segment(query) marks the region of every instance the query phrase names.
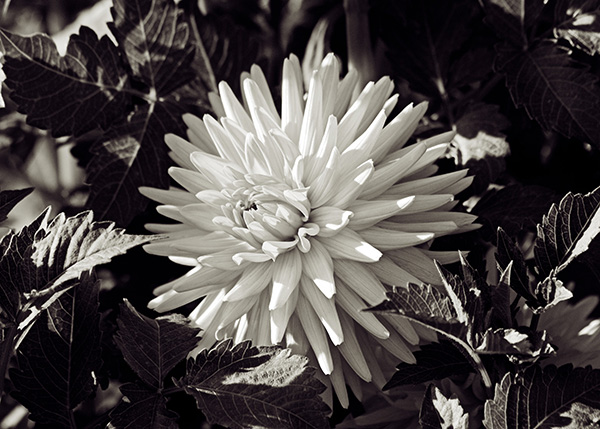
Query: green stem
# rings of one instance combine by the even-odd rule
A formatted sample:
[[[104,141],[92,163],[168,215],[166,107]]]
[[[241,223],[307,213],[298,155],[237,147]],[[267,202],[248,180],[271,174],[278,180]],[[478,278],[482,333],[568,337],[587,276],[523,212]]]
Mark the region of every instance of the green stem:
[[[539,321],[541,315],[536,313],[534,313],[530,324],[530,328],[533,332],[537,331],[537,329]]]
[[[3,346],[1,351],[0,349],[0,403],[4,392],[4,384],[9,362],[13,354],[13,347],[15,338],[17,331],[17,327],[15,324],[11,324],[9,327],[5,328],[5,340]]]

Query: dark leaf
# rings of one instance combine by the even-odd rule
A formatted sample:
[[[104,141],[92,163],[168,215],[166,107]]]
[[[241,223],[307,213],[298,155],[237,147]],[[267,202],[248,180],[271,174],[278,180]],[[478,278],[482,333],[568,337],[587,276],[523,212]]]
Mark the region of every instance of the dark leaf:
[[[598,78],[583,65],[574,61],[568,54],[567,50],[549,41],[544,41],[525,51],[506,44],[499,46],[496,61],[497,70],[504,74],[512,98],[516,106],[525,108],[529,116],[533,118],[546,130],[555,130],[569,138],[576,138],[600,146],[600,88],[597,83]]]
[[[96,213],[99,219],[111,220],[122,226],[128,225],[135,216],[143,211],[148,201],[137,189],[141,186],[151,186],[161,188],[168,188],[169,178],[167,172],[170,161],[168,157],[168,148],[164,142],[164,134],[174,133],[184,137],[185,129],[181,116],[186,112],[185,104],[180,104],[171,99],[167,99],[160,102],[142,106],[124,123],[114,127],[100,140],[92,148],[93,157],[86,167],[87,176],[86,180],[91,186],[90,193],[86,206]]]
[[[557,204],[553,204],[548,213],[543,218],[542,222],[538,227],[538,233],[535,243],[534,252],[538,273],[542,279],[548,278],[553,270],[557,274],[575,259],[580,257],[587,252],[600,230],[600,214],[598,210],[600,203],[600,187],[586,195],[569,193]],[[583,262],[597,263],[598,249],[594,248],[594,257],[590,260],[583,257]]]
[[[194,359],[188,360],[186,376],[177,383],[196,399],[198,406],[211,422],[233,428],[258,427],[302,428],[329,428],[327,417],[328,409],[319,395],[324,390],[324,386],[314,375],[315,369],[306,366],[308,361],[304,356],[291,355],[289,349],[281,349],[277,347],[252,347],[249,341],[233,346],[232,340],[224,340],[209,350],[204,350]]]
[[[86,27],[81,27],[79,34],[72,35],[64,58],[59,55],[54,43],[49,36],[40,34],[24,37],[12,34],[4,30],[0,30],[0,47],[4,55],[4,70],[7,76],[5,83],[12,90],[11,99],[17,103],[19,111],[27,115],[27,123],[43,129],[50,129],[53,136],[80,135],[99,127],[106,129],[120,118],[126,115],[131,98],[128,92],[130,88],[129,78],[122,64],[117,48],[107,36],[99,40],[94,32]]]
[[[24,198],[32,192],[34,188],[24,188],[26,189],[12,190],[6,190],[0,191],[0,222],[6,220],[8,214],[14,207],[17,204]]]
[[[95,388],[95,376],[101,364],[100,355],[100,338],[98,306],[98,283],[93,276],[83,275],[78,285],[66,292],[44,312],[30,330],[17,352],[17,368],[10,369],[10,377],[16,390],[11,394],[30,410],[30,418],[36,422],[53,424],[59,427],[75,427],[72,411],[79,403],[90,395]]]
[[[135,383],[127,383],[120,387],[121,392],[124,396],[120,403],[110,413],[111,418],[110,427],[117,429],[134,428],[163,429],[175,429],[179,427],[176,423],[177,416],[166,408],[166,398],[160,393],[143,385]]]
[[[570,364],[557,368],[551,364],[542,369],[536,365],[526,370],[516,378],[510,373],[503,378],[502,382],[496,385],[494,400],[486,400],[484,425],[488,429],[518,429],[564,427],[574,428],[595,427],[600,416],[600,370],[589,368],[573,368]]]
[[[530,289],[529,280],[524,258],[521,251],[501,227],[499,227],[497,237],[497,246],[496,261],[500,269],[503,271],[511,267],[510,276],[510,287],[527,301],[530,306],[537,306],[536,298]]]
[[[556,4],[555,18],[556,24],[554,31],[555,35],[566,40],[574,47],[580,49],[589,55],[594,55],[600,51],[600,2],[597,0],[558,0]]]
[[[149,96],[156,101],[157,96],[166,95],[194,78],[193,70],[189,67],[194,57],[194,47],[188,43],[190,32],[182,12],[172,0],[115,0],[111,10],[114,21],[108,25],[125,54],[134,76],[144,82],[149,87]]]
[[[528,30],[534,25],[544,6],[545,2],[542,0],[484,0],[486,16],[486,22],[503,38],[518,47],[528,47]]]
[[[515,237],[522,229],[529,228],[533,229],[539,220],[547,211],[552,203],[559,200],[558,195],[552,190],[544,187],[533,185],[511,185],[501,189],[488,191],[473,208],[473,213],[479,216],[478,221],[484,224],[484,231],[489,237],[490,242],[495,238],[498,227],[502,227],[510,237]]]
[[[428,386],[421,408],[419,418],[419,423],[423,429],[469,429],[469,416],[464,410],[460,404],[458,399],[453,396],[449,398],[445,397],[439,389],[432,384]]]
[[[490,296],[492,307],[492,317],[490,326],[495,327],[503,327],[508,328],[516,325],[510,306],[510,301],[511,297],[510,290],[511,286],[512,270],[513,265],[511,261],[505,269],[500,271],[500,278],[497,286],[491,286]]]
[[[393,65],[393,71],[406,80],[413,89],[428,96],[447,97],[446,85],[452,55],[469,39],[472,30],[469,24],[478,17],[479,11],[475,4],[467,1],[457,1],[449,2],[441,0],[413,1],[400,2],[392,0],[378,3],[379,26],[381,35],[389,50],[388,55]]]
[[[440,380],[455,375],[468,373],[473,371],[472,366],[462,353],[448,341],[442,341],[439,343],[432,343],[421,346],[421,350],[414,352],[416,360],[416,364],[401,363],[397,366],[397,370],[392,377],[383,388],[385,390],[400,386],[411,384],[414,385],[435,380]]]
[[[236,94],[240,94],[240,75],[244,72],[249,71],[251,66],[259,59],[260,49],[259,41],[255,35],[246,29],[238,25],[227,16],[210,14],[206,16],[196,14],[194,24],[197,30],[191,40],[199,53],[204,53],[204,56],[197,55],[193,65],[195,73],[203,79],[205,87],[210,91],[216,91],[217,85],[220,81],[225,81],[229,84]]]
[[[137,312],[129,302],[125,300],[125,304],[121,305],[121,313],[118,321],[119,331],[115,337],[115,341],[129,365],[145,383],[156,389],[162,388],[165,377],[192,350],[199,340],[198,335],[201,329],[192,327],[186,319],[177,314],[151,319]]]

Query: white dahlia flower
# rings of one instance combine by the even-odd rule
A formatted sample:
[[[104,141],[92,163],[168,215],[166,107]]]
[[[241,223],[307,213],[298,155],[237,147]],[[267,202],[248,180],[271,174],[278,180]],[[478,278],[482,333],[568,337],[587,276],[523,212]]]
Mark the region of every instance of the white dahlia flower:
[[[242,76],[243,102],[239,101],[225,82],[210,99],[219,121],[206,114],[203,119],[186,114],[188,141],[170,134],[164,138],[178,167],[169,169],[170,176],[183,187],[164,190],[142,187],[141,193],[162,204],[157,211],[180,223],[147,225],[150,231],[169,234],[167,238],[145,246],[146,251],[192,267],[185,276],[157,288],[149,306],[157,311],[168,311],[202,298],[189,318],[205,331],[198,347],[208,347],[226,336],[238,341],[250,339],[257,345],[282,344],[316,359],[320,368],[330,379],[342,404],[347,405],[346,382],[360,396],[360,379],[385,384],[381,363],[415,362],[409,346],[419,342],[419,332],[405,319],[379,316],[360,310],[383,301],[390,286],[418,282],[440,283],[432,258],[444,263],[457,260],[457,253],[427,251],[427,243],[435,237],[472,229],[473,215],[448,211],[453,207],[453,196],[472,183],[465,170],[432,177],[437,168],[432,164],[444,153],[454,133],[448,132],[403,148],[425,112],[427,105],[409,106],[386,125],[388,116],[396,104],[392,81],[386,77],[357,91],[355,73],[349,73],[340,81],[340,63],[331,53],[313,74],[306,95],[299,61],[293,55],[283,63],[281,110],[277,109],[262,71],[256,66]]]

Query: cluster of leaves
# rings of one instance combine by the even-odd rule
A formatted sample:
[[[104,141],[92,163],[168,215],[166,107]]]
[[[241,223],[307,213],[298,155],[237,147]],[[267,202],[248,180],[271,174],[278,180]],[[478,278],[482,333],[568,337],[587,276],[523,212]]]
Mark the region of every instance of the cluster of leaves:
[[[547,332],[538,328],[539,316],[573,295],[556,276],[575,260],[593,266],[598,259],[598,242],[600,211],[600,187],[586,195],[569,193],[542,218],[534,244],[534,263],[528,266],[521,250],[502,228],[498,229],[496,262],[501,275],[497,285],[489,285],[465,260],[461,258],[461,275],[454,275],[438,265],[445,294],[431,286],[410,284],[407,288],[398,287],[388,294],[388,300],[370,309],[374,312],[399,315],[436,332],[442,341],[423,346],[416,354],[416,365],[401,363],[384,389],[460,376],[470,372],[476,373],[486,393],[481,399],[485,404],[483,425],[489,429],[526,428],[553,426],[586,427],[596,421],[599,411],[600,369],[577,368],[567,365],[557,368],[553,365],[542,366],[543,359],[557,353]],[[446,398],[438,388],[431,384],[422,406],[420,419],[423,427],[442,428],[455,419],[455,427],[467,428],[468,417],[458,400]],[[516,317],[522,300],[534,315],[529,325],[519,325]],[[510,290],[517,294],[510,303]]]

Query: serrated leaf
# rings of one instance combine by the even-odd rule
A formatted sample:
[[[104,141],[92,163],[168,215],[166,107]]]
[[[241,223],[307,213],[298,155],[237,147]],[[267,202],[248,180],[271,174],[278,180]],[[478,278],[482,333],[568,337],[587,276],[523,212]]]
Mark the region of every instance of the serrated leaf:
[[[569,42],[572,46],[581,50],[590,55],[594,55],[600,51],[600,2],[597,0],[559,0],[556,5],[555,17],[556,25],[554,29],[554,34],[559,37]]]
[[[178,363],[182,361],[198,342],[199,328],[192,327],[185,318],[177,314],[150,319],[140,313],[126,300],[121,306],[121,313],[118,320],[119,331],[114,338],[126,361],[144,382],[156,389],[161,389],[166,376]]]
[[[188,43],[190,32],[182,12],[172,0],[115,0],[111,11],[114,21],[108,25],[125,54],[134,76],[144,82],[149,88],[151,93],[159,96],[168,94],[193,78],[194,74],[189,66],[194,58],[194,47]]]
[[[600,188],[585,195],[568,193],[558,205],[553,204],[538,227],[538,233],[534,245],[534,252],[538,273],[542,279],[547,278],[553,270],[555,274],[559,272],[572,262],[576,258],[581,257],[590,247],[600,230]],[[596,251],[595,256],[599,255]]]
[[[31,419],[39,423],[46,423],[61,427],[75,427],[72,411],[78,404],[89,396],[95,387],[95,377],[93,372],[97,372],[101,364],[100,353],[100,338],[98,306],[98,296],[99,284],[93,276],[84,275],[77,286],[66,292],[43,313],[30,330],[17,352],[17,368],[10,369],[10,377],[16,390],[11,394],[29,409]]]
[[[559,197],[552,189],[534,185],[511,185],[499,190],[494,189],[487,192],[473,208],[473,213],[479,217],[479,221],[484,225],[484,232],[489,236],[489,240],[493,241],[498,227],[502,227],[510,237],[515,237],[522,229],[529,228],[533,229],[541,217],[546,213],[553,202],[559,201]]]
[[[523,254],[513,241],[500,226],[497,234],[497,246],[496,261],[501,271],[511,268],[510,275],[510,287],[527,301],[528,305],[537,307],[536,298],[530,289],[529,280]]]
[[[118,405],[110,413],[111,418],[110,427],[117,429],[133,428],[164,429],[175,429],[179,427],[176,422],[177,415],[167,409],[165,396],[160,393],[143,385],[135,383],[128,383],[121,386],[120,390],[124,397]]]
[[[600,417],[600,371],[590,367],[574,369],[571,364],[556,368],[553,364],[542,368],[538,366],[530,367],[516,378],[510,373],[506,374],[501,383],[496,385],[494,400],[486,400],[484,425],[488,429],[520,429],[562,427],[576,428],[595,427]]]
[[[535,23],[541,13],[545,3],[543,0],[485,0],[484,3],[486,15],[486,22],[503,38],[518,47],[528,47],[528,31]]]
[[[540,331],[525,333],[512,328],[508,329],[501,328],[497,329],[490,328],[482,335],[480,344],[475,350],[481,354],[491,354],[508,355],[519,362],[532,362],[543,356],[547,356],[555,353],[555,350],[550,343],[550,339],[546,331]]]
[[[469,416],[464,410],[460,404],[458,399],[453,394],[449,399],[437,388],[432,384],[428,386],[421,408],[419,418],[419,423],[423,429],[469,429]]]
[[[535,313],[541,313],[561,302],[569,299],[573,297],[573,293],[564,286],[563,282],[557,279],[553,270],[546,279],[538,283],[534,291],[535,296],[538,304],[537,307],[532,307],[532,311]]]
[[[406,80],[413,89],[428,96],[447,97],[446,85],[452,56],[469,38],[472,32],[470,24],[478,18],[479,9],[469,1],[455,1],[451,2],[436,0],[401,2],[390,0],[378,2],[379,28],[383,39],[389,50],[388,55],[396,73]]]
[[[455,375],[468,373],[473,371],[472,366],[462,352],[455,347],[448,341],[442,341],[439,343],[434,343],[423,345],[419,351],[413,352],[416,360],[416,364],[401,363],[397,365],[397,370],[383,388],[383,390],[391,389],[395,387],[411,384],[414,385],[435,380],[440,380]]]
[[[194,359],[188,360],[186,376],[176,383],[196,399],[199,408],[207,417],[210,422],[233,428],[260,427],[305,428],[329,428],[327,417],[328,409],[319,395],[324,389],[324,385],[314,377],[315,369],[307,366],[308,360],[302,356],[290,354],[290,350],[276,347],[252,347],[249,340],[234,346],[232,340],[228,339],[218,343],[209,350],[204,350]]]
[[[0,222],[6,220],[8,214],[14,207],[17,204],[24,198],[32,192],[34,188],[24,188],[26,189],[12,190],[6,190],[0,191]]]
[[[127,226],[135,216],[143,211],[148,201],[137,189],[141,186],[168,187],[169,179],[167,172],[169,164],[168,148],[164,142],[164,134],[174,133],[184,137],[185,129],[181,116],[187,111],[185,105],[177,103],[169,98],[157,103],[143,105],[125,122],[114,127],[91,148],[93,157],[86,167],[86,181],[91,187],[86,207],[93,210],[100,219],[111,220],[122,226]]]
[[[545,130],[554,130],[569,138],[576,138],[600,146],[600,90],[597,77],[588,71],[587,67],[574,61],[568,54],[567,50],[549,41],[543,41],[525,51],[506,44],[501,45],[497,50],[496,67],[498,71],[504,74],[512,98],[516,106],[525,108],[529,116],[535,119]]]
[[[11,98],[18,106],[18,110],[27,115],[27,123],[42,129],[50,129],[53,136],[80,135],[99,127],[105,129],[127,113],[131,97],[127,92],[130,88],[129,78],[122,64],[117,48],[108,37],[103,37],[99,40],[94,32],[86,27],[81,27],[79,34],[72,35],[64,57],[60,56],[54,43],[49,36],[40,33],[25,38],[0,29],[0,48],[4,55],[3,69],[7,76],[5,82],[12,91]]]

